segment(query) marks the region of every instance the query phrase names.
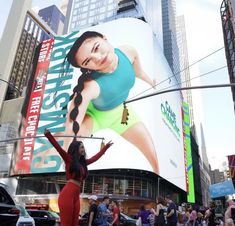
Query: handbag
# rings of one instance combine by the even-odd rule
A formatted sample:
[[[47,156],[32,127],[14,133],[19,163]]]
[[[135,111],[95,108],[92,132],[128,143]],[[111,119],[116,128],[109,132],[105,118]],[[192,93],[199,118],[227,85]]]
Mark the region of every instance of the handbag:
[[[136,222],[136,226],[142,226],[142,222],[141,217],[139,217]]]

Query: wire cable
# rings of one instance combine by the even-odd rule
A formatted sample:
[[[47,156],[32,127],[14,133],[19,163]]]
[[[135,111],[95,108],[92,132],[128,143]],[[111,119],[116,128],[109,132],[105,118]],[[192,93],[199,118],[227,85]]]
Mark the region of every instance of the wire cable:
[[[178,84],[180,85],[184,83],[189,82],[200,77],[202,77],[206,75],[211,74],[217,71],[221,70],[228,67],[227,66],[228,65],[223,66],[219,68],[213,70],[200,75],[184,81]],[[169,86],[158,91],[168,90],[167,89],[177,86],[175,85],[179,85],[177,84],[175,84],[171,86]]]
[[[133,99],[142,94],[158,86],[166,81],[167,81],[172,78],[176,75],[177,75],[193,66],[194,65],[205,59],[210,56],[218,52],[223,49],[225,48],[223,47],[220,48],[205,56],[201,58],[193,63],[189,65],[183,69],[177,72],[171,76],[163,80],[158,83],[153,87],[149,88],[130,98],[129,99],[129,100]]]
[[[0,144],[2,142],[8,142],[20,140],[35,138],[41,138],[46,136],[44,135],[37,135],[39,136],[35,136],[21,137],[8,139],[4,140],[0,140]],[[97,139],[104,140],[104,137],[94,137],[93,135],[89,136],[82,136],[66,135],[54,135],[54,137],[73,137],[80,138],[93,139]]]
[[[153,93],[148,95],[142,96],[141,97],[126,101],[122,104],[124,104],[124,106],[128,103],[143,99],[157,95],[178,91],[185,90],[199,89],[214,88],[218,88],[231,87],[235,87],[235,83],[230,83],[228,84],[218,84],[214,85],[198,86],[185,87],[181,88],[169,89],[158,92]]]

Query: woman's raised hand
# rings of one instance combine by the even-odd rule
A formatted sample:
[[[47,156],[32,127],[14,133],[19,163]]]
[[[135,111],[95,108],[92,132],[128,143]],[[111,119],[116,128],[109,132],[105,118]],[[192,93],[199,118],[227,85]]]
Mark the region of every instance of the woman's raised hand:
[[[50,131],[45,128],[44,131],[44,133],[45,135],[50,132]]]
[[[112,141],[111,141],[109,141],[105,146],[107,149],[114,144],[113,143]]]

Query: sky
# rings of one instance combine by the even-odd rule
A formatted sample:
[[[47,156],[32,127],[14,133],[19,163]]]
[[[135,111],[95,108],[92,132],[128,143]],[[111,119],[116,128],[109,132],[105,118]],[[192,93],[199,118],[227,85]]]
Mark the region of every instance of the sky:
[[[199,146],[201,142],[201,134],[200,125],[202,125],[207,153],[209,161],[213,169],[218,168],[223,171],[225,162],[227,162],[226,155],[235,154],[235,115],[233,107],[232,97],[230,88],[219,88],[217,89],[208,89],[192,91],[195,122],[197,129],[197,135]],[[222,0],[176,0],[177,15],[184,15],[185,19],[187,40],[189,59],[189,64],[191,64],[224,46],[220,14],[220,7]],[[190,67],[190,71],[191,79],[195,77],[226,65],[225,54],[224,48],[194,66]],[[192,79],[192,85],[202,85],[225,84],[229,83],[229,76],[226,68],[213,73],[209,74],[198,79]],[[0,24],[0,38],[2,34],[12,1],[8,1],[0,0],[0,13],[1,17]],[[61,0],[32,0],[32,8],[37,11],[39,9],[54,4],[59,7]]]

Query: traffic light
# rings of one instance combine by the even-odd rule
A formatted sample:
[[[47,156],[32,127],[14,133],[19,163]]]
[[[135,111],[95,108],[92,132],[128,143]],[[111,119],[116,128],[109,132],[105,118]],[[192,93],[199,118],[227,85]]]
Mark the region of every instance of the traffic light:
[[[126,124],[127,126],[128,122],[127,124],[129,114],[128,111],[128,110],[125,104],[124,103],[124,107],[123,111],[121,124]]]
[[[227,169],[226,174],[227,179],[230,179],[231,177],[231,173],[229,169],[228,171]]]

